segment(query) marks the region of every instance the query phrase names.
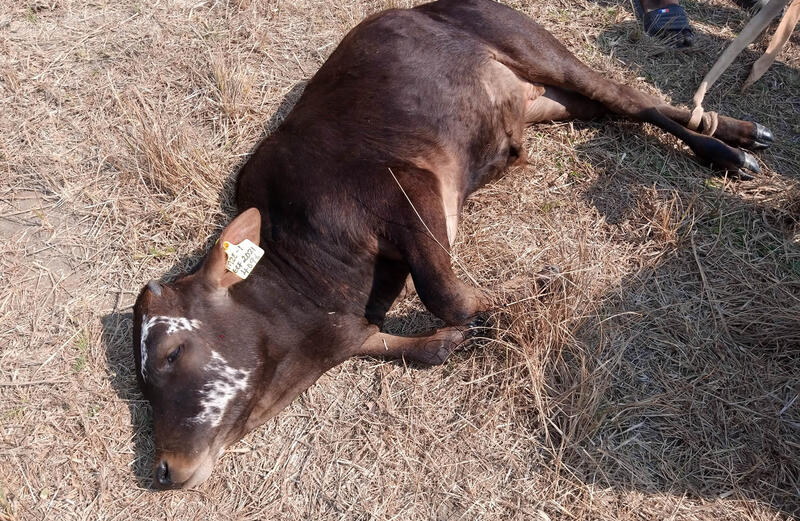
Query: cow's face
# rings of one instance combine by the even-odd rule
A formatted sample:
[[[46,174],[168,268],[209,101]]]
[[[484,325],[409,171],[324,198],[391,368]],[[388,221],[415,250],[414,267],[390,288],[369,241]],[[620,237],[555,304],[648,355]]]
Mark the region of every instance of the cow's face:
[[[154,485],[161,488],[187,488],[198,484],[207,478],[221,452],[244,435],[247,419],[253,409],[260,363],[257,335],[248,334],[248,326],[252,327],[246,310],[237,307],[228,294],[228,288],[243,279],[225,270],[226,255],[221,245],[226,241],[236,244],[247,238],[258,245],[261,218],[257,210],[251,209],[237,217],[225,230],[199,270],[168,285],[151,282],[143,289],[134,307],[133,347],[140,388],[152,406],[156,452],[154,466]]]

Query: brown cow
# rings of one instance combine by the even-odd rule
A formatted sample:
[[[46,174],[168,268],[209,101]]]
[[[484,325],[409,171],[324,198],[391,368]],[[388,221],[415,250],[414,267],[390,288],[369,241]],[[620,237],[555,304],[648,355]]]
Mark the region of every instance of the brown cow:
[[[402,357],[428,364],[441,363],[463,339],[462,328],[488,306],[486,297],[454,276],[449,250],[464,201],[473,191],[502,174],[508,166],[524,160],[523,129],[540,121],[590,119],[607,113],[657,126],[681,138],[700,158],[724,170],[746,175],[742,169],[759,170],[754,159],[739,148],[763,148],[772,141],[770,132],[757,124],[720,117],[715,139],[686,129],[689,113],[588,69],[547,31],[517,11],[487,0],[443,0],[411,9],[390,10],[371,17],[352,30],[308,84],[301,98],[277,131],[262,141],[241,171],[236,192],[239,214],[226,228],[200,268],[170,284],[150,282],[135,302],[134,349],[140,387],[152,406],[156,446],[155,483],[158,487],[191,487],[205,480],[223,449],[279,412],[330,368],[355,355]],[[379,325],[410,274],[424,306],[449,325],[429,336],[409,338],[380,333]],[[225,241],[236,245],[247,238],[267,251],[250,276],[243,280],[226,269]]]

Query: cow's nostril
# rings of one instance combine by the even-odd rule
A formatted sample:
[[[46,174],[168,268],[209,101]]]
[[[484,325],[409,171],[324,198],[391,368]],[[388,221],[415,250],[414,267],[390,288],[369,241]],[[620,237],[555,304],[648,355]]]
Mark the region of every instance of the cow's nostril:
[[[158,482],[161,486],[168,486],[172,483],[170,478],[169,469],[168,465],[166,461],[162,461],[158,466],[156,470],[156,478]]]

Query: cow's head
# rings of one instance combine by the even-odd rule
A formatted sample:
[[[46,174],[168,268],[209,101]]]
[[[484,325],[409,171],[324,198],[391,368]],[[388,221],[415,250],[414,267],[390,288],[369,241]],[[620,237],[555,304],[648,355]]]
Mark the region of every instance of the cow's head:
[[[253,208],[239,215],[225,229],[199,270],[168,285],[152,281],[143,289],[134,307],[133,345],[140,388],[152,406],[156,449],[154,468],[154,484],[161,488],[184,488],[194,486],[207,478],[221,452],[244,435],[248,417],[253,409],[259,364],[257,335],[248,334],[248,325],[253,322],[246,309],[231,298],[229,288],[243,280],[226,269],[226,254],[222,246],[225,241],[237,244],[246,238],[258,245],[260,232],[260,213]]]

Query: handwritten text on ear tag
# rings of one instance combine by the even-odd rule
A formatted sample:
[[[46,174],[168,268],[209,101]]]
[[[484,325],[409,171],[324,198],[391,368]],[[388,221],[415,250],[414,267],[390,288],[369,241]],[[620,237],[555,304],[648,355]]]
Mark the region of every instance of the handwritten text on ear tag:
[[[227,255],[226,269],[234,273],[242,279],[246,279],[252,271],[257,263],[264,254],[264,250],[249,240],[245,238],[240,244],[232,244],[226,241],[223,242],[223,247]]]

